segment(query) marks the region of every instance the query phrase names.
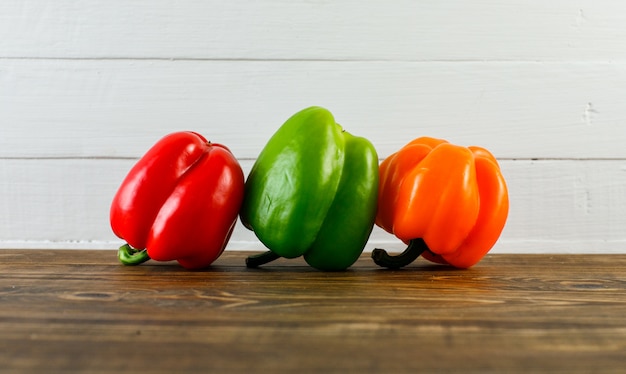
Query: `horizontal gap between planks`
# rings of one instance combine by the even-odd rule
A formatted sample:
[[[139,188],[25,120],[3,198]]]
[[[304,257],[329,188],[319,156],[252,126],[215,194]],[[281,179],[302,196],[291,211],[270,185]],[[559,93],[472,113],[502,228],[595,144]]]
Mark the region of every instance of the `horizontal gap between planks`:
[[[23,156],[25,157],[19,156],[14,157],[8,156],[0,157],[0,160],[24,160],[28,161],[33,160],[138,160],[140,157],[125,157],[103,156]],[[617,157],[613,158],[593,157],[588,158],[566,157],[544,157],[540,158],[528,157],[497,157],[498,160],[503,161],[626,161],[626,158],[621,158]],[[236,158],[240,161],[255,161],[257,158],[244,157],[242,158]],[[379,161],[385,160],[384,158],[380,158]]]
[[[583,59],[579,60],[563,59],[497,59],[379,59],[357,58],[257,58],[235,57],[146,57],[134,56],[100,57],[96,56],[74,57],[42,56],[0,56],[0,61],[7,60],[25,60],[74,61],[175,61],[238,62],[323,62],[352,63],[356,62],[375,63],[386,63],[390,62],[397,63],[477,63],[510,64],[541,64],[545,63],[554,64],[614,64],[625,63],[626,59],[587,60]]]

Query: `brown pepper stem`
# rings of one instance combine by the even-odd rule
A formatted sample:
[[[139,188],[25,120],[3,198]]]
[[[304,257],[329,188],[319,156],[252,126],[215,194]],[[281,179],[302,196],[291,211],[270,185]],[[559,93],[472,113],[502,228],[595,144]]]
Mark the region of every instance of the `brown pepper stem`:
[[[428,250],[428,247],[422,238],[410,240],[408,247],[401,254],[393,256],[388,253],[385,249],[377,248],[373,250],[371,256],[374,262],[379,266],[394,269],[398,269],[411,263],[417,259],[424,251]]]
[[[263,253],[251,256],[246,259],[246,266],[249,268],[256,268],[260,266],[268,263],[280,258],[280,256],[271,251],[268,251]]]

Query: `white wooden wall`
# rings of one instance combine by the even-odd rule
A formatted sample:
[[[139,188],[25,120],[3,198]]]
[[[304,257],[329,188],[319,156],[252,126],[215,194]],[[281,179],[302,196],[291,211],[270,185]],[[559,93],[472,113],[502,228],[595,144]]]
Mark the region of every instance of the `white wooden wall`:
[[[626,2],[619,0],[457,0],[285,0],[181,1],[159,0],[1,0],[0,5],[0,248],[115,248],[122,242],[111,234],[107,210],[115,190],[133,163],[161,136],[176,130],[196,130],[216,142],[226,143],[242,162],[246,174],[268,138],[292,113],[311,105],[326,106],[349,132],[372,139],[382,159],[418,135],[442,137],[459,144],[487,146],[499,159],[510,190],[511,206],[508,224],[493,252],[626,252]],[[238,225],[228,249],[262,249],[252,234]],[[393,237],[376,229],[368,246],[401,247]]]

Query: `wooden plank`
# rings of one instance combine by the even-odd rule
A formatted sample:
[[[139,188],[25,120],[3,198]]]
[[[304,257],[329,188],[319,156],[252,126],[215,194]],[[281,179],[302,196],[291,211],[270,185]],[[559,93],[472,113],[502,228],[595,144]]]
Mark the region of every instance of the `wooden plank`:
[[[626,64],[619,62],[560,62],[546,63],[524,62],[350,62],[322,61],[251,61],[3,60],[0,64],[0,157],[138,157],[159,138],[173,130],[197,130],[213,141],[227,144],[239,159],[255,158],[271,135],[293,113],[313,104],[328,107],[347,131],[370,138],[383,158],[416,137],[425,135],[444,138],[459,144],[485,146],[500,158],[626,158],[626,129],[623,125],[626,111],[621,98],[626,97]]]
[[[501,166],[509,188],[511,204],[508,222],[499,241],[493,249],[495,253],[510,252],[534,253],[541,252],[576,253],[624,253],[626,249],[626,186],[626,160],[501,160]],[[123,243],[112,234],[108,220],[109,205],[116,190],[135,160],[103,159],[70,159],[20,160],[0,159],[0,248],[116,248]],[[262,245],[250,231],[238,224],[231,239],[229,249],[263,250]],[[375,229],[365,251],[379,246],[398,252],[404,246],[392,236],[379,229]],[[253,160],[242,160],[242,166],[247,176]]]
[[[137,267],[121,267],[112,251],[25,251],[7,250],[0,253],[0,331],[0,365],[4,372],[130,372],[134,373],[241,372],[470,372],[566,372],[570,373],[619,372],[626,363],[626,322],[623,317],[626,310],[625,255],[596,256],[588,255],[490,255],[472,269],[461,271],[419,262],[399,271],[380,270],[365,256],[349,272],[325,273],[306,268],[301,260],[283,260],[264,269],[246,270],[242,263],[247,252],[225,253],[209,270],[189,272],[174,264],[147,263]]]
[[[626,221],[623,212],[626,194],[626,162],[622,160],[593,162],[589,161],[530,160],[522,161],[501,162],[501,166],[508,184],[511,203],[509,219],[503,233],[501,247],[539,253],[548,248],[564,252],[592,253],[607,250],[621,252],[626,251],[626,236],[624,232]]]
[[[623,46],[626,33],[623,2],[616,0],[543,1],[539,0],[498,2],[494,1],[424,1],[398,0],[391,2],[380,0],[364,2],[355,0],[336,2],[267,0],[263,1],[186,1],[173,7],[167,0],[107,1],[87,0],[83,1],[57,0],[54,4],[31,0],[5,0],[0,3],[0,57],[59,58],[170,58],[217,59],[343,59],[366,60],[619,60],[626,56]]]

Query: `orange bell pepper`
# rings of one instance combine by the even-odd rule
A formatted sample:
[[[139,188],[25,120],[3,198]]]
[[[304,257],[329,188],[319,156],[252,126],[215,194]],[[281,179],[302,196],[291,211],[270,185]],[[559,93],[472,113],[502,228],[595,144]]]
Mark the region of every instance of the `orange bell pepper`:
[[[466,269],[477,263],[493,247],[500,235],[507,219],[509,204],[507,187],[495,157],[486,149],[474,146],[466,147],[451,144],[444,140],[427,137],[422,137],[414,140],[384,160],[379,167],[380,179],[376,224],[408,244],[408,248],[402,254],[391,256],[383,249],[374,249],[371,256],[378,265],[391,268],[400,268],[410,263],[421,255],[430,261]]]

